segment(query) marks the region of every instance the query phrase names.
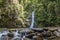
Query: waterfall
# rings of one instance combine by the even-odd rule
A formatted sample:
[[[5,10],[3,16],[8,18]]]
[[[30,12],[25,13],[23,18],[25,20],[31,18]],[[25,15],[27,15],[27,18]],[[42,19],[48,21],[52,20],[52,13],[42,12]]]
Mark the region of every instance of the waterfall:
[[[32,19],[31,17],[31,23],[30,28],[33,28],[34,26],[34,11],[32,11],[32,16],[31,14]]]
[[[0,31],[0,40],[1,40],[2,36],[2,33]]]
[[[2,31],[4,32],[0,32],[0,40],[2,40],[2,35],[6,35],[10,32],[8,31]]]
[[[18,29],[16,29],[16,31],[14,33],[14,37],[17,37],[18,33]]]

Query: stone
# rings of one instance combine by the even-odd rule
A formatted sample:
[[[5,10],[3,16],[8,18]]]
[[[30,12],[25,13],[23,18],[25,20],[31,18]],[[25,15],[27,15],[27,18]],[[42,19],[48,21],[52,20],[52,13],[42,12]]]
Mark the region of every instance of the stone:
[[[38,32],[42,33],[43,32],[43,28],[33,28],[32,30],[36,32]]]
[[[58,29],[58,32],[60,32],[60,29]]]
[[[38,36],[37,35],[37,40],[42,40],[42,37]]]
[[[32,39],[35,34],[36,36],[36,33],[32,33],[27,35],[26,36],[26,37]]]
[[[56,31],[54,32],[55,36],[60,37],[60,32]]]
[[[42,33],[37,33],[37,37],[38,36],[42,37]]]
[[[25,40],[30,40],[28,38],[24,37],[24,38],[21,39]]]
[[[16,37],[11,40],[21,40],[21,38],[20,37]]]
[[[48,28],[43,28],[44,31],[48,31]]]
[[[34,32],[34,31],[28,31],[27,34],[35,33]]]
[[[58,38],[56,36],[52,36],[47,39],[53,39]]]
[[[45,37],[47,37],[47,34],[46,36],[47,32],[45,30],[43,33],[42,31],[42,36]]]
[[[51,32],[49,31],[47,31],[46,34],[47,37],[50,37],[51,36]]]
[[[56,28],[49,28],[48,27],[49,31],[53,32],[58,29]]]
[[[6,35],[10,38],[13,38],[14,36],[13,32],[12,31],[8,31],[10,32]]]
[[[37,36],[33,36],[33,40],[37,40]]]
[[[8,40],[8,36],[6,35],[2,35],[2,40]]]

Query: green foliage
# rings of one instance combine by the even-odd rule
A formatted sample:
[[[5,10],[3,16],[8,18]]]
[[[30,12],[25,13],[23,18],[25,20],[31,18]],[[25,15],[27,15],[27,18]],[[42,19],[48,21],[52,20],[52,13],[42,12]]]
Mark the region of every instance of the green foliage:
[[[24,9],[29,15],[34,9],[35,13],[35,23],[38,27],[42,27],[55,26],[59,26],[60,24],[60,5],[58,4],[60,4],[59,0],[27,0],[27,3],[25,4],[24,2],[22,3],[26,5],[27,6],[23,6],[25,7]],[[25,0],[25,1],[26,1],[26,0]]]
[[[28,17],[33,10],[35,13],[35,25],[37,25],[37,27],[43,27],[56,26],[60,26],[60,0],[19,0],[19,2],[22,6],[23,10],[18,10],[21,11],[24,13],[25,18],[29,18]],[[4,6],[5,1],[4,4],[1,0],[0,3],[0,8],[1,6],[4,7],[3,4]],[[24,20],[24,19],[23,18],[23,20]]]
[[[9,0],[3,0],[1,3],[2,4],[0,8],[0,26],[2,28],[6,27],[6,28],[14,28],[15,27],[16,28],[16,27],[25,27],[25,18],[24,19],[23,6],[22,5],[19,5],[18,1],[19,2],[18,0],[9,1]],[[11,2],[9,3],[9,2]],[[8,1],[9,1],[9,2]],[[16,2],[17,1],[17,2]],[[14,3],[15,2],[15,3]],[[6,3],[6,4],[5,4]]]

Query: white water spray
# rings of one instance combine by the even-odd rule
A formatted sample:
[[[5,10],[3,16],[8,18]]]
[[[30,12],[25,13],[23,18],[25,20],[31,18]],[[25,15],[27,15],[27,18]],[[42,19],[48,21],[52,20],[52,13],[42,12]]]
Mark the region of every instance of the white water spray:
[[[31,15],[32,19],[30,28],[33,28],[34,26],[34,10],[32,13],[32,17]]]
[[[14,31],[14,37],[17,37],[18,35],[18,30],[17,28],[15,33]]]

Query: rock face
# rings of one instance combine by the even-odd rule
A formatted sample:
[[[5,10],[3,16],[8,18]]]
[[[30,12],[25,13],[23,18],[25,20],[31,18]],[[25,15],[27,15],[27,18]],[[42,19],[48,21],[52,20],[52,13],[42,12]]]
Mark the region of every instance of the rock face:
[[[19,4],[19,1],[17,0],[2,0],[4,7],[1,7],[0,10],[0,27],[5,27],[9,28],[10,26],[10,28],[13,27],[25,27],[25,20],[23,10],[23,6]]]

